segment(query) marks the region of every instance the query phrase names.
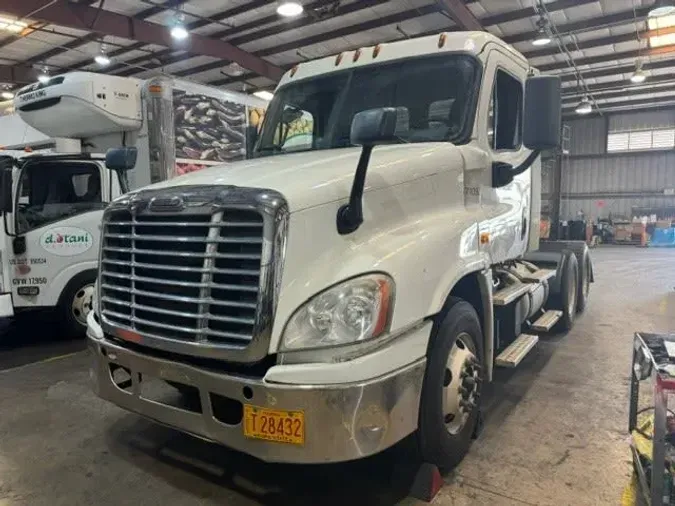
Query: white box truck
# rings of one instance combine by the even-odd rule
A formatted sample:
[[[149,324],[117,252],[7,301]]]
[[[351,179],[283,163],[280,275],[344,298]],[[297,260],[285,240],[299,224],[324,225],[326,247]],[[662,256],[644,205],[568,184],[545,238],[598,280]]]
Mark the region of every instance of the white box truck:
[[[35,83],[20,90],[14,100],[15,114],[0,116],[0,151],[3,174],[3,224],[0,228],[0,266],[2,270],[0,317],[6,317],[27,309],[57,307],[70,333],[84,335],[97,269],[101,217],[105,205],[127,191],[170,178],[181,172],[245,158],[250,114],[267,103],[251,96],[229,92],[164,77],[144,81],[85,72],[74,72],[52,78],[48,83]],[[138,150],[135,171],[116,173],[105,167],[104,157],[109,147],[130,146]],[[27,150],[36,150],[31,156],[19,156]]]
[[[114,201],[104,213],[96,303],[87,320],[94,387],[100,397],[158,422],[269,461],[299,463],[348,461],[377,453],[414,433],[424,459],[445,468],[456,464],[468,450],[479,414],[482,385],[492,380],[494,366],[515,367],[537,342],[538,336],[556,325],[567,331],[586,302],[593,271],[585,243],[539,243],[541,152],[559,145],[561,118],[559,79],[539,76],[520,53],[489,33],[454,32],[369,47],[302,64],[285,73],[270,104],[255,150],[256,159],[215,167],[136,191]],[[156,392],[163,380],[192,400],[185,403]]]

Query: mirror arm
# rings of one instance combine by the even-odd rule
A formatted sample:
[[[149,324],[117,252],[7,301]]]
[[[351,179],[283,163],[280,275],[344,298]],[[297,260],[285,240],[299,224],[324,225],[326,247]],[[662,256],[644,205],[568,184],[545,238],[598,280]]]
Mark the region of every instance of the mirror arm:
[[[515,176],[520,174],[524,172],[531,167],[534,162],[541,152],[540,150],[533,150],[523,162],[523,163],[512,169],[512,175]]]
[[[365,180],[368,166],[374,145],[364,145],[361,152],[356,171],[350,195],[349,203],[341,206],[338,211],[337,216],[337,227],[339,235],[345,235],[356,231],[363,222],[363,208],[362,203],[365,184]]]

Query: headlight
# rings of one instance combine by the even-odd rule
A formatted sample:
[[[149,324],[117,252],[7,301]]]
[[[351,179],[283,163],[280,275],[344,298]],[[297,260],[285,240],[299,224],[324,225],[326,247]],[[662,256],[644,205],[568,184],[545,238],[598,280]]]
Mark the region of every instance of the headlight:
[[[282,338],[282,351],[327,347],[342,345],[368,340],[379,336],[388,329],[391,310],[393,305],[394,287],[393,281],[388,276],[381,274],[371,274],[345,281],[315,296],[295,312],[287,325]]]

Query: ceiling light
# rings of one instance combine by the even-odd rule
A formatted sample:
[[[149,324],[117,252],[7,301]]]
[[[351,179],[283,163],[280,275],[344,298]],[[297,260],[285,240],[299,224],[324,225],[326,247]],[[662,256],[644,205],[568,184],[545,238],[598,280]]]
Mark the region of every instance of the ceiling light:
[[[584,115],[588,114],[592,112],[593,107],[588,97],[584,96],[580,103],[579,103],[575,109],[575,112],[580,115]]]
[[[672,0],[656,0],[653,5],[648,14],[648,16],[653,17],[665,15],[674,14],[675,12],[675,2]]]
[[[49,73],[47,68],[42,68],[38,76],[38,81],[43,84],[47,84],[49,82],[50,78]]]
[[[551,41],[551,37],[548,26],[548,21],[542,15],[537,22],[537,30],[536,35],[532,42],[533,45],[538,46],[548,45]]]
[[[241,65],[236,62],[232,62],[228,67],[229,74],[236,77],[240,76],[244,74],[244,69]]]
[[[273,98],[274,94],[270,92],[265,90],[260,90],[262,91],[257,91],[253,93],[253,95],[264,100],[269,101]]]
[[[304,10],[302,4],[296,1],[279,1],[276,11],[280,16],[287,17],[294,17],[300,15]]]
[[[99,66],[104,67],[108,66],[111,62],[110,58],[103,52],[101,52],[94,57],[94,60]]]
[[[7,19],[9,18],[0,17],[0,30],[8,31],[14,33],[19,33],[23,31],[28,25],[27,23],[19,20]]]
[[[630,78],[631,82],[637,84],[643,83],[646,80],[647,76],[642,67],[642,60],[638,60],[636,63],[636,69]]]
[[[9,91],[3,91],[0,93],[0,97],[5,100],[10,100],[14,98],[14,93],[13,93]]]
[[[177,13],[174,18],[170,32],[171,37],[177,40],[184,40],[189,37],[189,33],[184,23],[184,17],[182,13]]]

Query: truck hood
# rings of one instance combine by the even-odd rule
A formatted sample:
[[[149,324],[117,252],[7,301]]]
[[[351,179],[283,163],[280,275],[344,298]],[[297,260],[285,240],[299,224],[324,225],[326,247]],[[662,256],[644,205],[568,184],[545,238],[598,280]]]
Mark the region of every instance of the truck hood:
[[[292,212],[327,203],[348,198],[361,149],[356,147],[314,151],[265,157],[211,167],[150,186],[149,188],[158,189],[186,185],[212,185],[217,184],[277,190],[284,195]],[[433,174],[449,164],[449,160],[458,160],[458,148],[449,143],[419,143],[376,147],[373,151],[366,183],[366,191],[392,186]]]

